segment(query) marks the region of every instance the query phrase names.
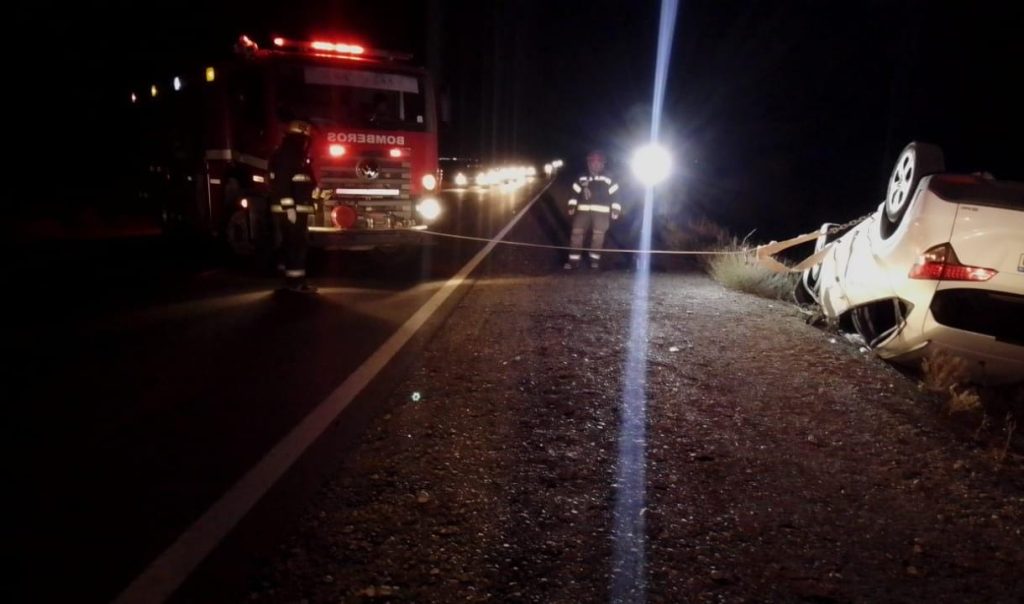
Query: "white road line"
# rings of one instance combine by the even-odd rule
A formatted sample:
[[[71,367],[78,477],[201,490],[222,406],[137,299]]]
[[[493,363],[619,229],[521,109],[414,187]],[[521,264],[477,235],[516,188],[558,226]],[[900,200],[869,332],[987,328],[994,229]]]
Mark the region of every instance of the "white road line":
[[[482,249],[450,279],[380,347],[353,372],[348,378],[298,424],[173,543],[160,555],[114,600],[115,604],[153,603],[167,600],[173,593],[309,447],[415,334],[506,235],[552,184],[550,182]]]

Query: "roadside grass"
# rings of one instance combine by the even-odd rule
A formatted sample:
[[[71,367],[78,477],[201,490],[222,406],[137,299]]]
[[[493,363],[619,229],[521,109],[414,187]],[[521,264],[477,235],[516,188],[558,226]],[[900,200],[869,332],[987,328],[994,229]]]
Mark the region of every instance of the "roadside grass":
[[[1003,463],[1012,455],[1024,455],[1024,435],[1017,428],[1024,419],[1024,382],[1012,385],[982,386],[971,382],[968,364],[964,359],[945,352],[940,352],[925,358],[920,365],[919,388],[939,401],[941,412],[956,423],[971,427],[974,440],[988,446],[996,463]],[[695,261],[690,256],[678,266],[700,267],[724,287],[769,299],[795,302],[794,291],[799,279],[798,273],[776,273],[757,263],[751,253],[733,253],[702,257]],[[660,237],[669,249],[682,249],[731,252],[753,251],[746,238],[741,241],[719,225],[705,218],[688,221],[671,221],[662,226]]]
[[[667,249],[726,252],[722,255],[694,257],[667,257],[662,260],[663,268],[700,268],[725,287],[771,299],[793,301],[793,292],[799,277],[796,273],[784,274],[776,273],[758,264],[750,253],[743,253],[751,250],[745,238],[741,241],[720,225],[705,217],[687,220],[675,218],[661,222],[659,229],[659,237]]]
[[[1011,453],[1024,451],[1024,445],[1017,431],[1018,426],[1024,415],[1024,383],[992,386],[981,386],[971,382],[967,361],[943,350],[922,359],[920,388],[937,396],[943,412],[948,416],[975,426],[973,437],[977,441],[986,443],[995,462],[1004,463]]]
[[[799,277],[798,273],[777,273],[757,263],[750,254],[731,254],[712,256],[708,259],[706,270],[711,277],[728,288],[770,299],[793,301],[793,292]],[[719,251],[743,251],[743,247],[734,242],[731,246],[719,248]]]

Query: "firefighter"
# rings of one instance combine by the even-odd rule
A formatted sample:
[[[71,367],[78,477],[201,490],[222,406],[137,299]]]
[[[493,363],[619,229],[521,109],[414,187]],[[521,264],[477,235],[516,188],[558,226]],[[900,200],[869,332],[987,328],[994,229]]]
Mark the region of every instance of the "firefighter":
[[[301,120],[294,120],[289,123],[281,143],[271,156],[269,164],[271,183],[271,208],[282,236],[282,255],[286,290],[307,293],[316,293],[316,288],[308,284],[306,277],[306,255],[308,247],[308,220],[314,209],[313,202],[315,185],[310,152],[312,128],[311,123]]]
[[[605,155],[601,152],[596,150],[589,153],[587,157],[588,172],[571,184],[573,193],[568,203],[568,214],[572,217],[571,248],[568,261],[563,267],[568,271],[580,266],[585,237],[588,230],[591,232],[589,262],[591,269],[598,269],[605,235],[612,220],[618,219],[622,209],[615,196],[620,186],[604,173],[605,165]]]

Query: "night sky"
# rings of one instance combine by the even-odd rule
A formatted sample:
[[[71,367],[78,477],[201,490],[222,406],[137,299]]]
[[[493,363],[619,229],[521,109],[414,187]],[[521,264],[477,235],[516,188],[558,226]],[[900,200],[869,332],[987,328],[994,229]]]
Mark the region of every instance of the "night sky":
[[[757,225],[766,236],[778,236],[831,219],[844,220],[865,213],[880,202],[891,163],[904,144],[916,138],[943,146],[950,170],[988,169],[1001,178],[1024,180],[1024,94],[1020,90],[1024,45],[1024,21],[1007,2],[731,2],[718,0],[680,3],[666,107],[666,134],[683,166],[664,204],[704,212],[740,233]],[[75,148],[97,150],[77,157],[72,172],[115,167],[120,148],[116,135],[130,90],[192,70],[227,52],[239,33],[353,37],[371,45],[411,52],[434,70],[452,108],[452,124],[442,133],[442,153],[491,159],[564,157],[576,161],[591,146],[606,149],[620,174],[631,147],[646,136],[656,41],[658,2],[576,1],[414,2],[296,1],[264,4],[232,0],[220,2],[103,2],[71,8],[35,3],[14,12],[17,31],[42,31],[55,42],[44,55],[24,52],[28,39],[15,44],[26,56],[9,70],[32,92],[24,111],[39,114],[34,121],[14,125],[40,158],[53,153],[53,140],[75,140]],[[36,162],[33,169],[45,174],[47,162]]]

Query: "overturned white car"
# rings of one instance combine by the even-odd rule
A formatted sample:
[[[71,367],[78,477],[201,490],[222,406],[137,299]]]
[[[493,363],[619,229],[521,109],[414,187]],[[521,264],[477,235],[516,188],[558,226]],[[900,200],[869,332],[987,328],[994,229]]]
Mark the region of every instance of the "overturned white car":
[[[823,225],[816,250],[828,249],[820,265],[804,271],[801,286],[821,307],[825,315],[850,331],[856,331],[880,357],[911,364],[932,351],[945,350],[969,361],[974,378],[991,383],[1024,380],[1024,183],[1000,182],[987,175],[945,174],[942,151],[931,145],[913,142],[902,151],[889,181],[886,199],[874,213],[843,233],[829,233],[834,224]]]

